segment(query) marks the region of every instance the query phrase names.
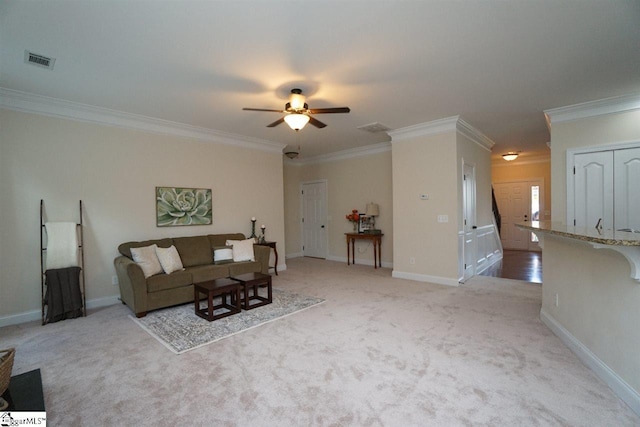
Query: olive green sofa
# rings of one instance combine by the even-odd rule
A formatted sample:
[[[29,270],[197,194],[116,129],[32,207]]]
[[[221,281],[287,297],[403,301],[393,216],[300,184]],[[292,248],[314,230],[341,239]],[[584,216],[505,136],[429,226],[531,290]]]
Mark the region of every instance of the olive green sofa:
[[[172,238],[123,243],[117,247],[121,255],[114,259],[114,263],[118,278],[122,303],[127,305],[138,317],[144,317],[149,311],[157,309],[194,301],[194,283],[253,272],[268,274],[270,247],[254,245],[255,261],[232,262],[220,265],[213,264],[213,248],[224,246],[227,240],[245,240],[245,236],[239,233]],[[145,279],[142,269],[133,259],[130,248],[146,247],[154,244],[161,248],[168,248],[174,244],[185,269],[168,274],[156,274]]]

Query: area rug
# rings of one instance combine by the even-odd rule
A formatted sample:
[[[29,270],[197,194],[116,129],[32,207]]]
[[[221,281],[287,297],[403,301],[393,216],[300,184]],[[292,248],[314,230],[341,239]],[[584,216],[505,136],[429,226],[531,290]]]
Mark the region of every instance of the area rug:
[[[176,354],[180,354],[212,343],[236,334],[293,314],[322,303],[323,299],[301,295],[273,288],[272,303],[210,322],[195,315],[193,303],[154,311],[139,319],[133,316],[128,316],[161,343]]]

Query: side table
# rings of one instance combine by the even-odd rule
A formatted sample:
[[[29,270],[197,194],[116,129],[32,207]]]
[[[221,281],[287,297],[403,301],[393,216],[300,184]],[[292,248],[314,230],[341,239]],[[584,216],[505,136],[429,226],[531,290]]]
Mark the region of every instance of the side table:
[[[278,274],[277,268],[278,264],[278,253],[276,247],[276,242],[274,241],[266,241],[261,243],[256,243],[257,245],[270,247],[274,250],[275,258],[275,263],[273,267],[275,272],[276,277]]]
[[[241,283],[244,293],[242,301],[242,309],[248,310],[268,304],[272,303],[272,280],[271,275],[267,275],[260,273],[253,272],[230,277],[234,280]],[[267,298],[258,294],[258,287],[263,287],[267,286]],[[259,301],[257,302],[251,305],[251,301]],[[252,296],[249,291],[252,289],[253,291]]]
[[[240,289],[240,282],[227,278],[221,278],[213,280],[197,283],[194,284],[194,294],[195,314],[210,322],[222,318],[241,312]],[[207,307],[203,309],[200,308],[200,294],[207,294]],[[214,305],[213,299],[218,296],[221,296],[221,304]],[[224,308],[229,311],[215,315],[213,311]],[[226,303],[228,295],[230,298],[230,304]]]
[[[373,242],[374,256],[374,268],[381,267],[381,239],[384,234],[351,233],[345,233],[346,237],[347,247],[347,253],[348,265],[353,264],[355,265],[355,240],[359,239],[370,240]]]

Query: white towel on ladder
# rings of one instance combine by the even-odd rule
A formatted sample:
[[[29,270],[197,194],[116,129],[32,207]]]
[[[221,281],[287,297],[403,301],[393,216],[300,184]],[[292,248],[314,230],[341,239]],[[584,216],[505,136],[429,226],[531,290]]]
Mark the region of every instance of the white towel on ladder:
[[[46,270],[70,267],[79,265],[78,258],[77,224],[73,222],[46,222],[45,226],[47,234],[46,266]]]

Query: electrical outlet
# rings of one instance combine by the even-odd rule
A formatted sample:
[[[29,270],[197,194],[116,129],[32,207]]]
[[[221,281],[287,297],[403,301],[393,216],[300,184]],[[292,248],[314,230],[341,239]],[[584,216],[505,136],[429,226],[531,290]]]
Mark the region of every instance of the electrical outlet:
[[[447,223],[448,221],[448,215],[438,215],[437,218],[437,222],[442,223]]]
[[[119,284],[117,276],[112,276],[112,285],[117,285]]]
[[[415,265],[415,257],[410,257],[409,262],[409,263],[413,265],[414,263]]]

